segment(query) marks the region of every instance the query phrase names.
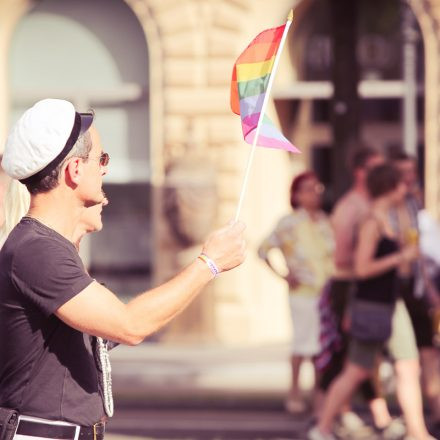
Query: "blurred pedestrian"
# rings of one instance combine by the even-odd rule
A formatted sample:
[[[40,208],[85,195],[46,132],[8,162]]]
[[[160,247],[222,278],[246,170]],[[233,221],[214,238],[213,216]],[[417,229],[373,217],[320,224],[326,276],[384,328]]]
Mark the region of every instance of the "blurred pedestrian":
[[[354,285],[354,255],[360,222],[368,214],[370,207],[370,198],[366,183],[368,173],[374,168],[384,162],[384,156],[377,150],[371,147],[363,145],[353,150],[348,161],[349,167],[352,171],[353,181],[351,188],[346,193],[336,204],[331,217],[335,238],[335,253],[334,257],[336,269],[334,276],[325,290],[321,299],[322,326],[321,337],[323,344],[323,350],[315,361],[321,372],[320,389],[325,393],[332,382],[339,374],[345,363],[349,338],[346,326],[347,307],[353,293]],[[363,398],[367,401],[372,414],[375,427],[381,430],[385,430],[390,437],[399,436],[404,432],[404,428],[398,419],[392,419],[385,400],[381,394],[378,377],[378,367],[376,367],[373,380],[367,380],[360,385],[360,391]],[[353,436],[358,435],[372,435],[371,430],[356,413],[347,406],[342,409],[340,417],[340,428],[342,433]]]
[[[15,179],[11,179],[7,188],[3,206],[4,222],[0,229],[0,248],[14,227],[18,224],[28,211],[30,206],[30,196],[25,186]],[[109,412],[113,412],[113,400],[111,390],[111,372],[110,361],[108,355],[108,351],[119,344],[105,340],[103,338],[91,336],[84,334],[84,343],[90,353],[93,353],[96,363],[96,368],[100,375],[100,393],[105,405]],[[80,218],[77,226],[75,230],[72,242],[79,252],[80,240],[88,233],[99,231],[103,228],[101,212],[103,207],[108,204],[108,200],[105,196],[101,203],[92,206],[84,210]],[[28,420],[26,416],[20,416],[22,421]]]
[[[406,186],[400,177],[400,173],[391,165],[386,164],[375,167],[368,175],[367,185],[372,201],[371,210],[361,225],[355,254],[354,267],[357,279],[355,292],[351,307],[350,330],[351,338],[347,363],[342,372],[330,386],[318,424],[309,433],[309,440],[326,440],[335,438],[331,433],[335,417],[360,383],[372,374],[374,367],[385,347],[395,361],[398,400],[401,407],[410,437],[417,440],[433,440],[425,427],[418,372],[418,355],[415,346],[415,340],[408,314],[401,313],[405,310],[403,302],[395,303],[398,287],[397,269],[402,264],[415,261],[418,256],[418,247],[414,244],[401,247],[391,225],[389,212],[392,207],[401,202],[406,192]]]
[[[2,247],[7,237],[12,230],[19,222],[29,209],[30,203],[30,195],[25,186],[16,180],[11,178],[5,189],[5,194],[1,208],[1,215],[4,220],[0,228],[0,248]]]
[[[291,364],[292,378],[291,387],[285,403],[287,411],[293,413],[301,412],[306,409],[306,405],[301,395],[299,384],[300,367],[304,359],[311,358],[319,352],[319,319],[317,306],[320,292],[325,282],[333,274],[333,254],[334,246],[333,235],[328,217],[321,209],[321,199],[324,187],[313,172],[308,171],[301,174],[293,179],[290,191],[290,201],[293,211],[282,218],[269,236],[264,240],[259,249],[259,255],[276,274],[286,280],[289,290],[290,309],[293,327],[293,334]],[[269,256],[272,249],[279,249],[283,256],[287,269],[285,273],[281,273]]]
[[[0,166],[0,226],[3,224],[4,218],[2,209],[1,209],[7,185],[8,185],[9,178],[7,175]],[[1,163],[2,156],[0,153],[0,161]]]
[[[94,113],[78,113],[69,101],[46,99],[29,108],[11,129],[1,164],[8,175],[24,183],[31,195],[30,208],[27,214],[10,233],[0,252],[0,390],[1,424],[13,419],[13,413],[20,412],[17,435],[31,437],[99,440],[103,438],[106,418],[113,412],[100,392],[100,376],[95,359],[84,343],[84,333],[124,344],[135,345],[167,323],[187,306],[208,282],[218,274],[241,264],[244,258],[243,223],[237,222],[215,232],[209,236],[199,257],[178,275],[163,285],[141,294],[125,305],[108,289],[91,278],[85,270],[73,243],[79,220],[85,209],[103,202],[102,178],[107,172],[109,155],[102,151],[98,132],[93,125]]]
[[[423,259],[417,261],[410,264],[402,264],[399,268],[399,292],[406,304],[414,329],[420,356],[423,390],[429,406],[434,424],[440,429],[440,372],[439,353],[434,344],[434,329],[431,310],[438,305],[439,299],[436,287],[427,266],[428,262]],[[392,225],[401,245],[409,243],[418,243],[420,235],[418,216],[423,206],[422,194],[418,183],[417,164],[416,159],[403,152],[396,152],[391,158],[393,164],[399,171],[407,187],[407,192],[402,202],[391,211],[391,217]],[[435,240],[435,236],[431,236],[430,240]]]

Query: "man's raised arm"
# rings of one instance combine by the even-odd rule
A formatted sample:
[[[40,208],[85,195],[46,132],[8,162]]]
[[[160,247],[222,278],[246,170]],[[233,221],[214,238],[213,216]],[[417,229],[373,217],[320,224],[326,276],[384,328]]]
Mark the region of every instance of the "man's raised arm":
[[[67,324],[76,329],[89,334],[130,345],[135,345],[143,341],[146,337],[159,329],[180,313],[197,295],[201,290],[214,276],[212,271],[206,262],[198,258],[174,278],[160,286],[140,294],[127,304],[123,303],[108,289],[96,282],[92,283],[78,294],[64,304],[56,311],[56,315]],[[202,253],[210,258],[215,264],[220,272],[227,271],[241,264],[245,257],[245,243],[243,237],[245,226],[241,221],[229,225],[212,233],[205,242]]]

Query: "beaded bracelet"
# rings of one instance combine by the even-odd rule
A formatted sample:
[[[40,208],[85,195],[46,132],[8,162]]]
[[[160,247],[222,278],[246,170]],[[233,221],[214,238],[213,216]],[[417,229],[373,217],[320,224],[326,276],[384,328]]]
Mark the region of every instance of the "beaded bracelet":
[[[205,263],[206,263],[214,277],[214,278],[217,277],[220,272],[220,271],[214,261],[212,260],[206,255],[202,253],[197,257],[201,260]]]

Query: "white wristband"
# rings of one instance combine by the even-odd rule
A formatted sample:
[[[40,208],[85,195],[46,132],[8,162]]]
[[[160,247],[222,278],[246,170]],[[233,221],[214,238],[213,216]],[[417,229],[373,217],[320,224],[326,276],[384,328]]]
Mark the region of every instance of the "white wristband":
[[[206,255],[202,253],[197,257],[206,264],[209,268],[214,278],[217,277],[220,272],[219,268],[217,266],[214,262],[213,260],[212,260]]]

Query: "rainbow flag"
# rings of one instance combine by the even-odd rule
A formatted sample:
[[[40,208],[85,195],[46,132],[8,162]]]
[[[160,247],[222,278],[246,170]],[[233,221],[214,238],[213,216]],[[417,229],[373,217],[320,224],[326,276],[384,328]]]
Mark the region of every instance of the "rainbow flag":
[[[231,108],[233,112],[241,116],[242,128],[245,141],[250,144],[254,142],[255,133],[261,114],[261,110],[275,59],[286,25],[281,26],[263,31],[255,38],[238,58],[233,68],[231,87]],[[277,148],[293,152],[299,152],[299,150],[291,144],[275,126],[266,115],[264,115],[256,145],[273,148]]]

